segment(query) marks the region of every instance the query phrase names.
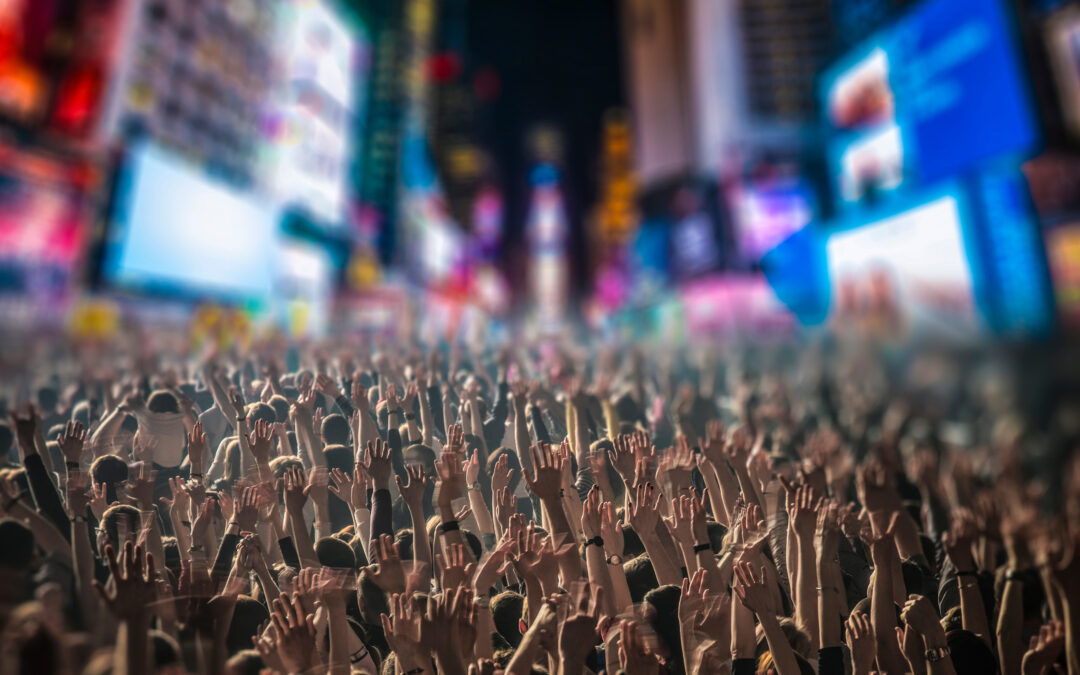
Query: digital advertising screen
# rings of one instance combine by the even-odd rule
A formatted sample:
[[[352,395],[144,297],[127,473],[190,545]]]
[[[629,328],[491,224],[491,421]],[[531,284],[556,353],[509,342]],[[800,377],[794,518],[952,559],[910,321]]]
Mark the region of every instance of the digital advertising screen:
[[[1056,226],[1045,234],[1045,238],[1050,267],[1053,279],[1058,314],[1063,325],[1072,332],[1080,329],[1080,223],[1075,221]]]
[[[355,116],[362,106],[362,81],[368,77],[370,62],[370,41],[362,31],[353,33],[342,19],[322,0],[282,0],[276,4],[276,29],[272,50],[275,55],[277,76],[265,122],[272,157],[269,183],[272,193],[285,204],[296,208],[331,228],[342,226],[347,210],[347,180],[352,154],[359,151],[352,137]]]
[[[1073,6],[1056,13],[1047,21],[1045,37],[1060,101],[1062,116],[1070,133],[1076,137],[1080,137],[1080,8]]]
[[[870,327],[872,333],[884,336],[923,335],[927,334],[969,337],[978,334],[978,315],[976,309],[976,291],[964,238],[962,204],[956,195],[949,194],[886,218],[832,234],[826,245],[827,268],[831,284],[831,315],[841,321],[850,321]]]
[[[194,165],[163,149],[145,143],[132,151],[118,185],[102,270],[104,281],[123,289],[190,298],[209,298],[240,301],[265,301],[273,291],[273,268],[279,229],[280,213],[263,199],[206,176]]]
[[[81,267],[87,242],[89,213],[84,187],[81,183],[79,165],[22,152],[0,147],[0,296],[3,300],[18,299],[38,308],[41,313],[57,308],[68,300]]]
[[[828,69],[820,81],[830,136],[828,153],[841,203],[859,202],[868,192],[892,192],[902,183],[927,184],[956,175],[995,157],[1027,154],[1039,144],[1040,132],[1012,10],[1006,0],[925,0]]]

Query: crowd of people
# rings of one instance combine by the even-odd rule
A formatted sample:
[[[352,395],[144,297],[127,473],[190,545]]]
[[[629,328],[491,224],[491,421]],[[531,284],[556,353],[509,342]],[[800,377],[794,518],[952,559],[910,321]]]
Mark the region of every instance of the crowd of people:
[[[836,352],[791,347],[751,358],[746,351],[690,351],[661,346],[520,345],[488,349],[372,342],[291,346],[272,343],[193,356],[121,350],[33,358],[7,374],[0,446],[0,674],[332,673],[429,674],[628,673],[1019,675],[1080,671],[1080,465],[1072,460],[1067,409],[1052,426],[1037,426],[1020,414],[1017,398],[990,378],[973,388],[956,372],[943,394],[941,362],[913,359],[899,366],[864,350]],[[1061,446],[1051,470],[1033,465],[1034,447]]]

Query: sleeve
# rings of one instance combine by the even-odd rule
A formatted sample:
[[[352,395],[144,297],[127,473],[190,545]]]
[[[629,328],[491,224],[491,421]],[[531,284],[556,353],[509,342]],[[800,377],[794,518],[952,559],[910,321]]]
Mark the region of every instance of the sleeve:
[[[27,456],[24,461],[30,492],[38,511],[53,524],[69,542],[71,526],[58,491],[50,479],[42,459],[39,454],[35,453]]]
[[[292,540],[291,536],[287,536],[278,540],[278,544],[284,563],[288,566],[298,569],[302,568],[298,553]]]
[[[240,540],[240,536],[236,534],[226,534],[223,538],[214,561],[213,566],[212,577],[223,579],[228,576],[236,549]]]
[[[370,538],[374,540],[380,538],[384,533],[393,537],[392,512],[392,505],[391,496],[389,490],[384,488],[384,489],[375,490],[372,497],[372,502],[370,526]]]
[[[351,419],[354,409],[351,403],[346,395],[342,394],[335,399],[335,402],[340,409],[347,420]]]
[[[203,479],[204,485],[212,485],[214,481],[224,477],[225,459],[228,438],[225,438],[219,444],[209,467],[205,472]]]
[[[530,408],[531,419],[533,426],[534,432],[537,442],[551,443],[551,438],[543,419],[543,414],[539,407],[534,405]]]
[[[844,666],[843,650],[841,646],[833,646],[820,649],[818,653],[818,664],[817,675],[844,675],[845,671]]]
[[[435,432],[437,436],[442,434],[442,432],[445,428],[445,421],[443,416],[441,388],[437,385],[428,387],[426,393],[435,425]]]
[[[504,381],[498,383],[496,395],[493,406],[491,421],[497,422],[500,428],[504,426],[509,412],[509,384]]]

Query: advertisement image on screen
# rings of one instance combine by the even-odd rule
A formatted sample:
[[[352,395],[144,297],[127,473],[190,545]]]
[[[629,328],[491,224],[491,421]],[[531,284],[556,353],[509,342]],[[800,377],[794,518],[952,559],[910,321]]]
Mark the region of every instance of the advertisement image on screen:
[[[247,301],[264,301],[272,292],[274,258],[280,214],[264,200],[207,177],[190,164],[161,149],[145,144],[132,152],[118,195],[103,271],[104,280],[122,288],[188,297],[203,297]]]
[[[853,324],[872,334],[899,338],[906,335],[930,335],[960,338],[973,336],[979,330],[975,290],[965,245],[960,201],[954,196],[946,195],[893,216],[831,235],[826,245],[827,268],[831,284],[831,317],[842,324]]]
[[[0,155],[0,297],[24,300],[37,305],[40,311],[57,307],[66,300],[72,288],[76,273],[83,256],[87,233],[88,214],[84,195],[69,175],[76,170],[47,159],[4,151]]]
[[[284,204],[297,206],[329,226],[340,225],[344,218],[348,162],[353,150],[350,137],[356,85],[354,71],[357,40],[326,4],[318,0],[287,0],[279,3],[275,52],[283,55],[278,66],[281,78],[275,89],[268,124],[273,156],[271,190]]]
[[[814,216],[814,198],[811,186],[797,178],[782,178],[762,182],[736,186],[728,196],[732,206],[740,254],[749,262],[758,262],[761,257],[791,234],[810,223]]]
[[[1014,33],[1012,11],[1005,0],[925,0],[828,71],[823,78],[823,98],[833,136],[829,143],[843,199],[862,196],[858,187],[870,177],[888,186],[911,176],[923,185],[959,174],[997,156],[1029,154],[1039,141],[1039,130],[1018,39]],[[879,137],[883,130],[895,126],[888,137]],[[867,161],[853,161],[852,152]]]
[[[1063,324],[1072,331],[1080,330],[1080,223],[1072,222],[1054,228],[1046,234],[1046,246],[1053,279],[1058,310]]]

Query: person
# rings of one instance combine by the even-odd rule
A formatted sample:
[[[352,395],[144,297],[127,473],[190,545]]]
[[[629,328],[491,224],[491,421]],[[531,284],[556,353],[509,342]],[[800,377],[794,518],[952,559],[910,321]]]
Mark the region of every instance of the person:
[[[556,340],[514,346],[326,343],[288,347],[270,341],[208,357],[127,359],[124,340],[83,365],[73,356],[27,363],[12,376],[15,391],[35,391],[48,409],[9,400],[11,451],[0,476],[0,672],[448,673],[804,673],[1033,674],[1080,671],[1080,471],[1069,401],[1052,402],[1040,426],[982,370],[984,389],[964,388],[962,368],[940,368],[941,354],[877,357],[867,350],[798,345],[707,351],[701,359],[643,345],[600,346]],[[53,441],[64,467],[46,465],[45,441]],[[49,390],[74,392],[61,403]]]

